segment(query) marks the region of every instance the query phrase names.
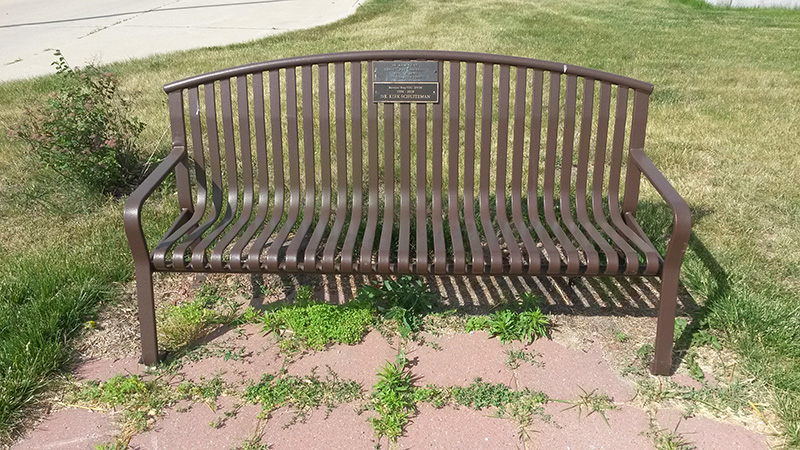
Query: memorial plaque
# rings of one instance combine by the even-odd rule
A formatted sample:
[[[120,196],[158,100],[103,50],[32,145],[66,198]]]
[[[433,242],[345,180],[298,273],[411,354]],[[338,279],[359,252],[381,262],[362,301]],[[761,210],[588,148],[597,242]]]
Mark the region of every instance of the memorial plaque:
[[[439,63],[435,61],[375,61],[373,65],[373,101],[377,103],[439,103]]]
[[[375,102],[390,103],[438,103],[438,83],[374,83],[374,89],[373,98]]]

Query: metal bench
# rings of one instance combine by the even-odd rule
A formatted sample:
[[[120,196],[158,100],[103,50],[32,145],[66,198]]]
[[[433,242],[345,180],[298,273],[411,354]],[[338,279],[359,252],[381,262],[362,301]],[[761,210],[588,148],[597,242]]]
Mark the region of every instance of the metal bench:
[[[135,263],[144,364],[158,362],[152,272],[237,272],[359,274],[611,276],[661,276],[653,374],[667,374],[671,367],[674,320],[681,262],[690,237],[690,208],[643,152],[650,84],[613,74],[570,65],[518,57],[446,51],[367,51],[287,58],[226,69],[167,84],[173,150],[127,200],[123,220]],[[666,255],[662,258],[635,219],[642,174],[673,210],[674,224]],[[175,222],[152,249],[145,241],[140,219],[143,203],[173,173],[179,210]]]

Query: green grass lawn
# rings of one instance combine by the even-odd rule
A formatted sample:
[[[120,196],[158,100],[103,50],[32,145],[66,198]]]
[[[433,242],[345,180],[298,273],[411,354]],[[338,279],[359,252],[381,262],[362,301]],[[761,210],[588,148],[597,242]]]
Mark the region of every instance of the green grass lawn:
[[[694,209],[694,235],[684,266],[684,283],[702,308],[694,314],[741,356],[741,367],[770,388],[755,400],[777,415],[789,446],[800,447],[800,262],[800,50],[800,11],[719,9],[673,0],[606,0],[476,1],[370,0],[352,17],[332,25],[223,48],[194,50],[111,65],[135,106],[135,114],[146,123],[143,151],[163,155],[169,146],[162,136],[168,125],[166,99],[160,85],[183,77],[245,63],[295,55],[363,49],[444,49],[510,54],[582,65],[649,81],[656,85],[651,104],[646,151]],[[68,341],[100,301],[114,301],[113,283],[131,279],[132,267],[121,223],[121,201],[92,199],[64,186],[55,175],[40,171],[25,147],[2,132],[0,136],[0,340],[0,435],[11,433],[28,404],[68,359]],[[0,129],[15,125],[28,105],[41,103],[53,88],[52,76],[0,85]],[[164,225],[175,198],[162,192],[148,221],[153,231]],[[658,233],[664,220],[646,207],[642,212],[644,225]],[[658,201],[655,192],[644,191],[643,201]]]

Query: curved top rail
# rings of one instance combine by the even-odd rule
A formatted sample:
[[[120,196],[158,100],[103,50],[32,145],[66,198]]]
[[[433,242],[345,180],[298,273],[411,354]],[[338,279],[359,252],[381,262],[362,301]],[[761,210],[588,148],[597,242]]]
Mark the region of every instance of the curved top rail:
[[[396,59],[403,60],[429,60],[456,61],[511,65],[575,75],[626,86],[650,94],[654,85],[635,79],[584,67],[548,61],[522,57],[470,52],[425,50],[377,50],[334,53],[285,58],[249,64],[202,74],[167,84],[163,87],[166,93],[227,78],[253,73],[290,67],[327,63]]]

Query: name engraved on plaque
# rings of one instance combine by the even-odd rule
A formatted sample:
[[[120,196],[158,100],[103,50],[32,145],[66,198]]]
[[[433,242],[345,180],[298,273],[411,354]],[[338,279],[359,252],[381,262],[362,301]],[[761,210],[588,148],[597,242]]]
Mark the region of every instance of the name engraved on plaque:
[[[373,65],[373,101],[377,103],[439,103],[439,63],[435,61],[375,61]]]

